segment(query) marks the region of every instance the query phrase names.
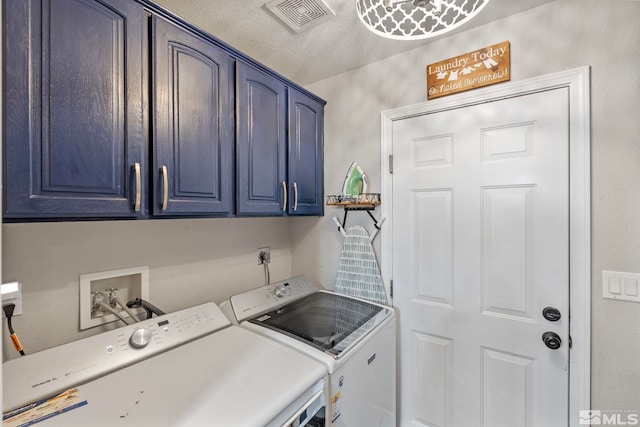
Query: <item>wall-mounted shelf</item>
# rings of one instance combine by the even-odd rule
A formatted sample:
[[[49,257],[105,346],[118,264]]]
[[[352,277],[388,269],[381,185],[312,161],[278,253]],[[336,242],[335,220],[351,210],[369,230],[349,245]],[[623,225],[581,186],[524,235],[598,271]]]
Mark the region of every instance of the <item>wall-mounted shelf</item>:
[[[363,193],[358,195],[331,195],[327,196],[327,206],[352,206],[367,205],[375,207],[381,203],[380,193]]]
[[[376,220],[372,213],[377,206],[381,204],[380,193],[366,193],[358,195],[335,195],[327,197],[327,206],[339,207],[344,209],[344,216],[341,223],[337,217],[332,217],[338,227],[338,231],[346,238],[345,226],[349,211],[365,211],[373,221],[375,230],[370,236],[370,240],[373,241],[380,230],[382,225],[387,218],[383,216],[380,220]]]
[[[327,203],[327,206],[342,207],[347,210],[374,210],[380,204],[379,202],[375,203],[363,203],[345,202],[340,203],[335,203],[333,204]]]

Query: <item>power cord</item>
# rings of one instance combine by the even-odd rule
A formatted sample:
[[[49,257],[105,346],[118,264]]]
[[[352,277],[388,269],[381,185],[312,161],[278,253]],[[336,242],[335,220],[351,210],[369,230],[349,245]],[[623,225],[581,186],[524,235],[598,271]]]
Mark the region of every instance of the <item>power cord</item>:
[[[2,306],[7,320],[7,324],[11,339],[15,348],[23,357],[25,353],[17,336],[13,328],[12,323],[12,319],[15,308],[15,304],[9,303]]]
[[[143,300],[140,298],[136,298],[131,300],[126,303],[127,307],[131,308],[136,307],[141,307],[145,310],[147,315],[147,319],[151,318],[153,314],[160,316],[166,314],[166,313],[157,307],[147,301]]]
[[[259,260],[262,265],[263,265],[264,269],[265,279],[265,283],[264,285],[266,286],[270,284],[270,274],[268,264],[268,262],[265,251],[261,251],[259,255]]]
[[[265,274],[265,286],[269,285],[270,283],[270,274],[268,265],[266,262],[262,265],[264,266]]]

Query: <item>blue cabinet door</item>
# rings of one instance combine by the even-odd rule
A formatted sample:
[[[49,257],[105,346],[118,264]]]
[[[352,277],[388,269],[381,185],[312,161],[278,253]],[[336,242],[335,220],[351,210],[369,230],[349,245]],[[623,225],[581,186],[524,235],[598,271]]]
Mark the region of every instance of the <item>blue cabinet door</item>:
[[[287,209],[288,187],[286,169],[286,87],[284,83],[265,73],[239,61],[236,70],[236,96],[237,132],[236,150],[237,160],[237,215],[286,215]]]
[[[142,90],[147,81],[142,72],[144,10],[138,3],[127,0],[5,0],[4,5],[4,147],[4,218],[130,217],[143,216],[145,209],[145,145]]]
[[[152,215],[157,216],[231,214],[233,206],[233,118],[230,77],[231,58],[227,53],[210,43],[158,17],[152,17],[153,67],[153,169],[152,173],[153,201]]]
[[[289,155],[288,172],[290,191],[291,196],[289,202],[288,210],[290,215],[324,215],[323,158],[323,139],[324,105],[293,88],[289,88],[288,97],[288,133]]]

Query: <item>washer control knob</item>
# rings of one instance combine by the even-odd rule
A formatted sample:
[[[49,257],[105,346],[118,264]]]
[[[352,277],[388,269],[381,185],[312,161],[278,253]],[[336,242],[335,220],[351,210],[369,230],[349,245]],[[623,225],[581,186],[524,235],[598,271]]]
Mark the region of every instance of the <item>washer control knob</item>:
[[[275,295],[280,298],[284,297],[286,294],[286,289],[284,285],[280,284],[274,288],[274,295]]]
[[[132,347],[137,348],[143,348],[147,346],[151,342],[152,336],[152,330],[145,328],[139,328],[134,330],[130,337],[129,342]]]

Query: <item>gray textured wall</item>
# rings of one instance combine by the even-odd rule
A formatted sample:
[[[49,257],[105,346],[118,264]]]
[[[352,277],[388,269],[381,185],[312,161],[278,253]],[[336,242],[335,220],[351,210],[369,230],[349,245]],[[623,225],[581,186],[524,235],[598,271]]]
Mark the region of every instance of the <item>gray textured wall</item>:
[[[512,82],[585,65],[591,66],[592,220],[592,409],[640,410],[640,304],[602,299],[602,270],[640,272],[640,166],[640,25],[640,2],[632,0],[557,0],[531,10],[439,40],[426,46],[310,85],[309,89],[328,100],[325,128],[325,189],[327,194],[339,193],[344,175],[351,161],[357,160],[371,178],[374,191],[380,191],[380,111],[425,101],[425,65],[506,40],[511,42]],[[330,218],[341,213],[328,208],[324,219],[296,219],[292,228],[294,273],[302,270],[331,288],[334,279],[341,240]],[[371,224],[364,215],[359,221],[354,213],[352,224],[360,222],[371,230]]]

